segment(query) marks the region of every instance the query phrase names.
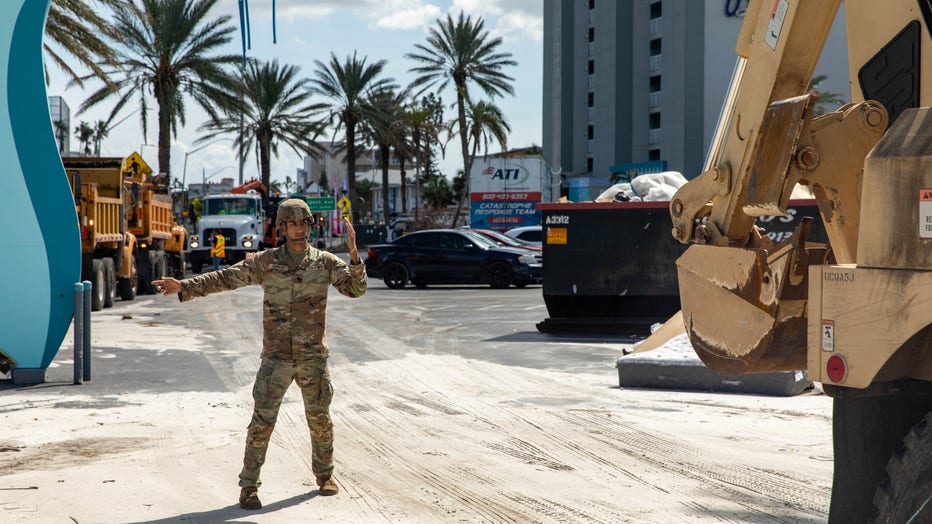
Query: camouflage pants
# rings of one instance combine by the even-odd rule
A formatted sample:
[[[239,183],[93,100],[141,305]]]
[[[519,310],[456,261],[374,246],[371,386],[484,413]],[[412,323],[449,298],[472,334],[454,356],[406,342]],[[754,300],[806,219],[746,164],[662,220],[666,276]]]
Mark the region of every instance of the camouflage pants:
[[[259,477],[284,394],[293,381],[301,388],[306,418],[312,441],[312,470],[315,476],[330,475],[333,469],[333,427],[329,409],[333,393],[326,359],[292,362],[271,358],[262,360],[253,389],[254,411],[247,433],[243,468],[239,476],[239,487],[257,486],[261,484]]]

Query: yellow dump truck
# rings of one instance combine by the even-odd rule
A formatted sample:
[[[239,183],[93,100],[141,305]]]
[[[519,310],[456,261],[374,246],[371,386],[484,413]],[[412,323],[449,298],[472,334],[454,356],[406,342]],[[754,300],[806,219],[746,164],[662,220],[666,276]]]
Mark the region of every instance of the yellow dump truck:
[[[93,282],[92,310],[96,311],[112,305],[117,295],[124,300],[133,300],[137,294],[155,293],[151,281],[166,275],[183,277],[185,272],[184,251],[186,240],[186,230],[174,220],[170,196],[166,185],[160,182],[160,176],[152,177],[152,170],[137,152],[125,157],[66,157],[62,159],[74,197],[81,236],[82,254],[82,279]]]

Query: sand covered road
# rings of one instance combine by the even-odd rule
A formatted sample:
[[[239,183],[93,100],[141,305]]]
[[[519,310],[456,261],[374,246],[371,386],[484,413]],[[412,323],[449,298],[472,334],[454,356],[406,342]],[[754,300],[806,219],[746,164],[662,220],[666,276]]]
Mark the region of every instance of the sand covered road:
[[[246,289],[181,305],[171,299],[144,297],[94,315],[95,379],[82,387],[56,381],[39,387],[0,390],[0,521],[7,522],[452,522],[763,522],[825,522],[831,483],[831,400],[817,392],[790,398],[618,388],[614,369],[585,365],[587,355],[621,354],[612,344],[540,343],[520,334],[541,318],[539,289],[510,290],[508,313],[503,315],[491,290],[391,293],[374,285],[363,301],[332,296],[328,336],[335,389],[336,475],[342,491],[337,497],[318,497],[310,470],[309,440],[296,387],[288,392],[272,442],[260,492],[265,508],[255,513],[238,509],[236,481],[251,404],[250,388],[258,360],[258,289]],[[514,365],[534,357],[523,353],[566,355],[566,366]],[[66,346],[49,375],[65,381],[71,374]],[[451,294],[456,294],[459,312],[450,317]]]

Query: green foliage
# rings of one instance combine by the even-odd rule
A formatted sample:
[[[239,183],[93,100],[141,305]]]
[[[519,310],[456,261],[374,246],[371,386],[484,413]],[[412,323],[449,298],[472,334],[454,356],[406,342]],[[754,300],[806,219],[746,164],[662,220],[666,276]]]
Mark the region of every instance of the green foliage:
[[[835,110],[842,105],[848,102],[841,94],[819,90],[819,86],[827,79],[827,75],[816,75],[810,80],[808,92],[816,98],[815,106],[813,115],[817,117]]]
[[[469,98],[469,84],[477,85],[487,96],[493,97],[514,93],[512,85],[513,78],[504,73],[504,68],[517,65],[509,53],[499,51],[502,41],[500,37],[492,38],[484,26],[484,21],[481,17],[475,20],[461,12],[456,20],[448,14],[445,20],[436,19],[436,26],[429,30],[426,44],[415,44],[416,52],[405,55],[420,65],[409,70],[418,75],[412,84],[412,88],[437,86],[441,91],[452,82],[456,94],[457,124],[464,166],[463,172],[469,174],[471,167],[470,142],[466,113],[466,102]],[[451,226],[456,227],[460,206],[458,206]],[[468,194],[468,186],[462,195]]]
[[[325,118],[326,124],[333,126],[336,133],[343,129],[346,145],[348,196],[352,202],[356,202],[356,145],[358,124],[374,111],[367,99],[368,93],[395,86],[393,78],[380,78],[386,63],[384,59],[371,64],[366,63],[366,57],[359,58],[355,52],[352,56],[347,56],[342,63],[332,52],[330,62],[325,64],[319,60],[315,61],[316,68],[311,79],[311,92],[325,98],[324,110],[329,113]],[[358,218],[359,209],[353,205],[354,218]]]
[[[315,140],[323,130],[323,125],[315,118],[324,108],[323,104],[313,103],[308,89],[310,80],[299,77],[300,67],[289,65],[280,65],[276,59],[268,62],[249,58],[239,77],[232,85],[232,90],[243,103],[237,107],[226,108],[221,115],[216,115],[200,127],[203,134],[197,143],[206,143],[225,135],[234,137],[234,146],[243,151],[254,149],[258,160],[262,185],[271,188],[271,155],[279,155],[279,144],[284,144],[300,155],[318,156],[321,149]]]
[[[81,121],[77,127],[75,127],[74,132],[77,139],[81,145],[82,152],[85,156],[89,156],[92,152],[91,147],[95,131],[94,127],[85,121]]]
[[[235,32],[228,16],[211,16],[218,0],[124,0],[113,4],[112,31],[106,35],[116,56],[113,65],[104,66],[103,75],[107,83],[89,96],[78,109],[82,112],[114,97],[116,101],[108,119],[112,120],[126,104],[135,99],[139,105],[144,141],[148,132],[148,110],[153,96],[158,109],[158,150],[159,172],[170,173],[170,144],[178,129],[185,124],[185,98],[190,97],[213,118],[222,110],[235,105],[237,100],[229,88],[234,82],[224,67],[239,63],[241,59],[237,54],[218,54],[230,42]],[[83,81],[100,75],[93,73],[79,79]]]
[[[49,6],[45,30],[46,38],[42,45],[48,62],[54,63],[78,85],[83,88],[83,81],[64,55],[69,55],[91,71],[94,77],[104,81],[109,81],[100,64],[116,65],[116,55],[113,49],[102,37],[113,34],[113,29],[104,16],[101,17],[102,7],[119,5],[120,0],[53,0]],[[46,66],[46,82],[50,81]]]
[[[425,183],[422,192],[423,201],[431,208],[435,210],[442,209],[449,205],[454,203],[454,196],[452,191],[446,178],[439,174],[435,173],[429,173],[425,175]]]

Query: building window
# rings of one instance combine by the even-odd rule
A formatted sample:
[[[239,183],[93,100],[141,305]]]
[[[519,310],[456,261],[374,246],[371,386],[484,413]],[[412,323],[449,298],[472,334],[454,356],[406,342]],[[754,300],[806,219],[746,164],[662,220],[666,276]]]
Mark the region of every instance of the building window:
[[[593,158],[588,156],[587,161],[587,171],[589,172],[593,172],[594,164]]]
[[[650,77],[649,82],[650,82],[649,87],[649,93],[661,92],[661,75],[655,75]]]
[[[656,19],[661,18],[662,14],[662,2],[657,2],[651,3],[650,8],[650,19],[652,20]]]
[[[594,42],[595,38],[595,31],[594,27],[589,27],[588,30],[588,41],[590,42]]]
[[[593,9],[595,8],[595,0],[588,0],[588,9],[592,10]]]
[[[653,130],[656,129],[660,129],[661,125],[661,112],[654,112],[649,115],[649,129]]]
[[[595,70],[595,66],[594,62],[595,61],[590,59],[588,62],[588,74],[594,74]]]
[[[662,50],[662,42],[660,38],[657,38],[650,41],[650,56],[657,56],[661,54]]]
[[[593,140],[594,138],[594,126],[592,125],[588,125],[587,130],[587,136],[588,140]]]
[[[651,161],[657,161],[661,160],[661,158],[660,149],[650,149],[648,155],[648,160]]]
[[[587,107],[594,107],[594,92],[589,92],[587,96]]]

